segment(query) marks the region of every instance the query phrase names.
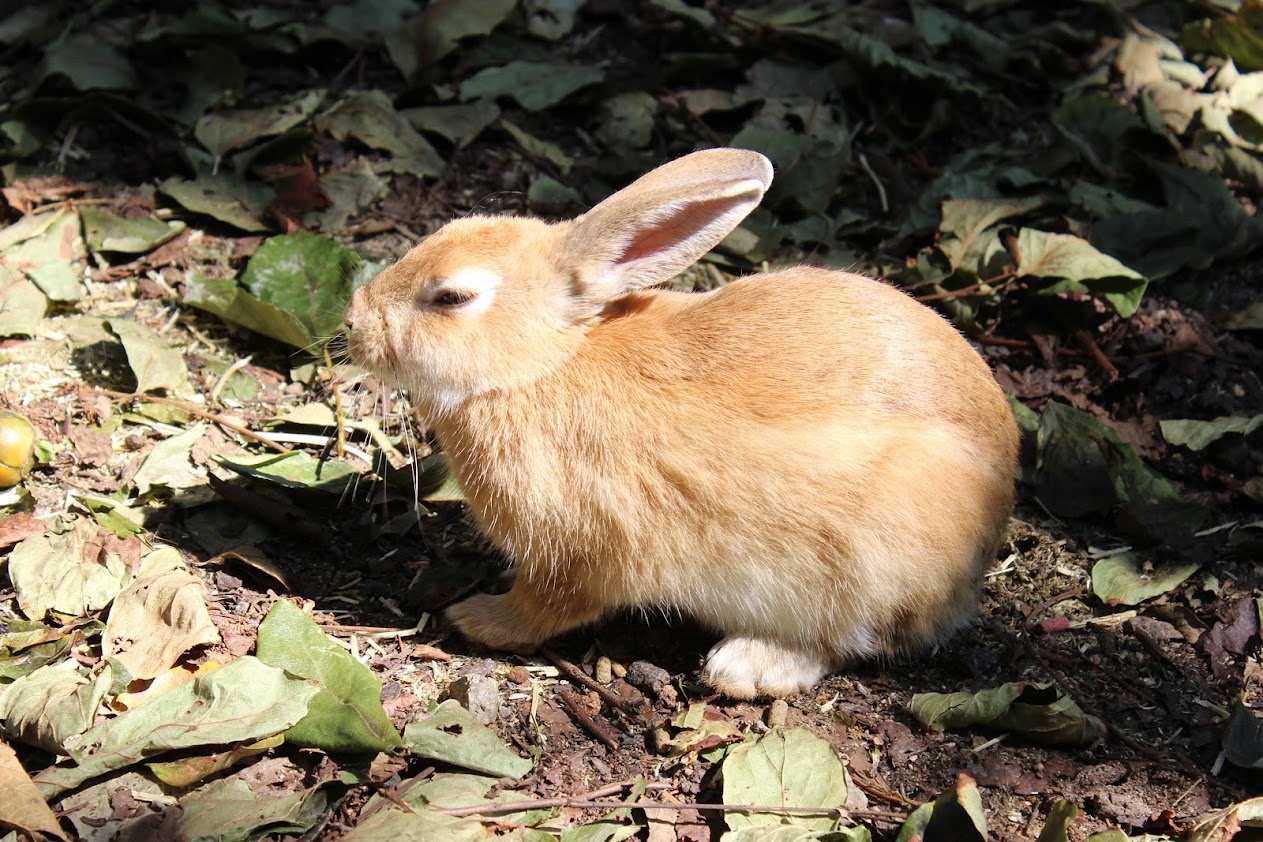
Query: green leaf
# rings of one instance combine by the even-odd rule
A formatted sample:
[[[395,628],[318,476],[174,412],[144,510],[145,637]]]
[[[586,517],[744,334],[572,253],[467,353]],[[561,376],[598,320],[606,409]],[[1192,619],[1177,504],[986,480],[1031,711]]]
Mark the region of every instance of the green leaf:
[[[0,257],[0,268],[8,269],[10,276],[30,280],[51,300],[64,302],[77,301],[81,296],[80,263],[87,253],[80,233],[81,222],[78,213],[60,210],[47,219],[28,217],[0,232],[0,242],[8,241]]]
[[[600,67],[557,62],[543,62],[516,60],[499,67],[486,68],[461,83],[460,94],[463,101],[482,99],[492,100],[502,96],[510,98],[529,111],[540,111],[559,103],[578,90],[604,81],[605,71]]]
[[[234,777],[214,781],[180,798],[179,832],[184,838],[228,842],[242,842],[285,835],[302,835],[313,827],[336,806],[347,787],[335,780],[326,781],[310,789],[279,795],[272,794],[261,784],[259,793],[242,779]]]
[[[312,336],[326,336],[336,332],[342,321],[343,308],[351,293],[351,281],[362,262],[356,253],[332,238],[301,231],[295,234],[273,237],[265,241],[250,259],[242,278],[243,284],[258,299],[295,315]]]
[[[320,691],[310,700],[308,715],[285,733],[288,741],[327,750],[366,753],[397,750],[404,742],[384,712],[381,702],[381,681],[372,671],[326,635],[311,618],[287,600],[279,600],[259,625],[257,655],[262,662],[285,670],[289,673],[318,682]]]
[[[533,765],[532,761],[520,757],[505,746],[495,733],[479,723],[456,701],[450,699],[439,704],[425,720],[408,724],[404,732],[404,740],[411,753],[491,775],[517,779],[529,772]]]
[[[432,146],[412,126],[406,116],[396,111],[389,96],[382,91],[375,90],[355,93],[345,98],[315,120],[316,127],[331,134],[341,142],[351,137],[371,148],[388,152],[394,159],[388,166],[378,165],[374,170],[413,174],[419,176],[439,176],[445,168],[445,163]]]
[[[419,812],[407,813],[397,807],[387,806],[361,821],[352,829],[340,837],[341,842],[400,842],[407,840],[440,840],[446,842],[485,842],[489,832],[477,818],[463,818],[431,812]]]
[[[265,231],[269,228],[260,218],[268,201],[270,192],[263,188],[224,176],[202,175],[191,181],[176,177],[168,178],[159,185],[159,190],[183,207],[192,212],[206,215],[247,232]]]
[[[1108,512],[1117,502],[1130,528],[1137,528],[1151,536],[1174,541],[1185,538],[1200,528],[1207,514],[1200,506],[1183,501],[1168,481],[1144,463],[1132,447],[1121,441],[1116,432],[1095,416],[1056,401],[1050,401],[1041,412],[1036,440],[1035,491],[1040,501],[1058,516],[1072,517]]]
[[[257,455],[216,456],[216,461],[242,474],[289,488],[340,494],[360,473],[346,463],[334,460],[318,459],[303,451],[291,451],[283,454],[272,453]]]
[[[103,552],[98,527],[79,519],[71,531],[60,534],[45,534],[25,539],[12,550],[9,559],[9,573],[22,611],[29,619],[40,620],[51,610],[76,617],[105,608],[123,587],[132,580],[125,563],[118,555]]]
[[[637,835],[642,827],[632,823],[607,820],[603,820],[563,830],[559,842],[621,842]]]
[[[1100,719],[1084,714],[1074,701],[1053,687],[1025,682],[1010,682],[999,687],[978,692],[928,693],[914,695],[909,704],[909,712],[926,727],[938,731],[977,726],[1014,733],[1034,742],[1050,745],[1085,745],[1105,736],[1105,725]]]
[[[739,831],[748,828],[787,825],[818,831],[830,830],[837,816],[827,812],[842,809],[847,797],[847,785],[844,768],[835,751],[829,743],[800,727],[786,731],[775,728],[755,740],[738,745],[730,750],[722,765],[724,803],[824,808],[822,815],[725,812],[725,820],[730,830]]]
[[[112,671],[107,668],[90,681],[80,674],[78,663],[68,659],[55,664],[44,666],[0,689],[0,737],[7,741],[18,741],[35,746],[55,755],[65,754],[67,741],[91,727],[100,704],[112,683]]]
[[[204,472],[195,471],[190,459],[191,450],[202,438],[207,428],[206,423],[198,423],[183,432],[155,444],[131,479],[139,495],[147,494],[156,487],[175,489],[187,488],[202,484],[206,481]]]
[[[124,218],[97,207],[88,205],[80,209],[86,240],[89,248],[95,252],[115,252],[127,254],[138,254],[145,253],[167,242],[185,230],[186,225],[179,221],[167,223],[150,216],[131,218]]]
[[[1243,310],[1229,315],[1225,322],[1225,327],[1230,330],[1263,330],[1263,302],[1256,302],[1246,306]]]
[[[1144,601],[1171,591],[1202,566],[1196,562],[1165,565],[1153,570],[1147,570],[1133,553],[1124,552],[1098,560],[1091,570],[1092,588],[1097,597],[1109,605],[1137,605]]]
[[[168,751],[257,740],[286,731],[306,715],[309,703],[319,690],[318,684],[285,673],[247,655],[205,675],[158,696],[138,708],[126,711],[67,741],[66,748],[77,765],[52,767],[37,775],[36,783],[46,797],[52,797],[96,777]]]
[[[0,337],[21,336],[34,336],[48,309],[48,299],[33,282],[27,279],[15,276],[5,267],[0,264]]]
[[[194,132],[196,138],[209,152],[218,157],[262,139],[280,135],[298,126],[314,114],[324,100],[326,91],[315,89],[304,92],[267,108],[233,110],[209,114],[198,120]]]
[[[953,271],[964,266],[976,273],[980,271],[979,265],[988,249],[996,244],[995,232],[990,229],[1000,221],[1027,214],[1043,206],[1043,197],[1034,196],[1022,199],[949,199],[942,203],[941,239],[938,245]]]
[[[555,144],[538,138],[528,133],[507,120],[501,120],[499,126],[510,135],[519,146],[530,156],[552,163],[563,174],[569,173],[573,166],[574,160]]]
[[[1243,699],[1238,696],[1222,739],[1222,745],[1226,759],[1237,766],[1252,769],[1263,769],[1263,718],[1246,706]]]
[[[136,392],[164,391],[177,396],[191,396],[193,391],[189,381],[189,374],[181,349],[166,345],[162,337],[150,328],[130,320],[113,319],[104,323],[106,328],[118,336],[125,350],[129,365],[137,380]]]
[[[423,14],[409,19],[403,26],[388,34],[384,43],[390,58],[405,78],[411,79],[419,69],[436,63],[456,49],[460,39],[491,33],[513,10],[518,0],[463,0],[430,5]]]
[[[1222,14],[1197,16],[1185,27],[1180,36],[1181,46],[1188,52],[1200,51],[1231,59],[1237,66],[1248,71],[1263,69],[1263,5],[1247,0],[1236,9],[1236,14]]]
[[[1061,279],[1058,283],[1041,291],[1047,294],[1070,291],[1094,293],[1109,302],[1122,317],[1129,317],[1137,310],[1147,284],[1146,279],[1114,258],[1097,250],[1087,241],[1071,235],[1051,233],[1024,228],[1018,234],[1019,263],[1016,276]]]
[[[1045,824],[1038,837],[1036,842],[1069,842],[1068,833],[1069,827],[1077,816],[1079,811],[1077,806],[1072,802],[1057,798],[1048,808]]]
[[[307,348],[313,344],[314,338],[309,330],[296,316],[279,307],[260,300],[239,286],[235,280],[212,278],[194,273],[187,276],[184,303],[203,309],[225,320],[297,348]]]
[[[1249,435],[1263,426],[1263,414],[1250,417],[1240,416],[1230,416],[1217,418],[1210,421],[1183,419],[1161,420],[1160,425],[1164,439],[1169,443],[1196,451],[1202,450],[1225,435]]]
[[[975,781],[969,776],[962,773],[958,777],[955,787],[942,795],[937,799],[916,809],[905,821],[896,838],[896,842],[911,842],[918,839],[930,840],[952,840],[956,842],[986,842],[988,835],[985,813]]]
[[[104,38],[97,34],[88,32],[77,32],[49,47],[34,74],[35,81],[41,81],[52,75],[64,75],[77,90],[84,91],[97,89],[128,90],[135,88],[137,83],[136,74],[125,57]]]
[[[437,134],[460,148],[464,148],[500,117],[501,109],[492,102],[479,101],[474,103],[435,106],[406,109],[399,113],[417,130]]]

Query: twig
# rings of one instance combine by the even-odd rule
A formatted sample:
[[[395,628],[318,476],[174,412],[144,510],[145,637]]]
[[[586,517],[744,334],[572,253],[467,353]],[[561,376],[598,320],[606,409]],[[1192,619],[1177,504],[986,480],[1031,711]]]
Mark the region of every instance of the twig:
[[[857,157],[857,161],[862,169],[875,185],[878,192],[881,209],[883,213],[889,213],[889,205],[886,192],[884,186],[875,172],[868,163],[864,154],[860,153]]]
[[[1072,336],[1091,356],[1100,368],[1104,371],[1111,382],[1119,379],[1119,371],[1104,353],[1095,340],[1086,330],[1078,329],[1073,332]]]
[[[262,444],[279,453],[290,453],[289,448],[263,435],[248,429],[217,414],[202,409],[187,401],[165,398],[138,393],[127,393],[97,388],[96,392],[123,401],[146,401],[176,407],[192,415],[212,422],[225,429]]]
[[[231,376],[250,364],[254,355],[248,355],[237,360],[228,367],[217,380],[210,392],[209,398],[210,404],[218,404],[221,392],[226,385]]]
[[[544,649],[540,652],[569,678],[595,692],[606,702],[638,723],[648,725],[650,716],[645,706],[639,705],[616,694],[584,673],[576,666],[549,649]]]
[[[1025,618],[1028,622],[1032,622],[1037,619],[1042,613],[1051,607],[1064,601],[1083,595],[1085,591],[1083,585],[1078,585],[1066,591],[1049,598],[1037,605],[1028,612]]]
[[[1007,270],[995,276],[959,289],[951,290],[915,297],[917,301],[924,302],[928,301],[948,299],[966,296],[975,292],[984,286],[991,286],[1002,288],[1016,279],[1015,271]]]
[[[581,701],[573,691],[561,690],[556,695],[569,713],[594,737],[614,752],[618,749],[620,741],[617,735],[609,725],[601,722],[584,710]]]
[[[858,787],[868,795],[899,806],[910,808],[916,808],[926,803],[907,798],[901,794],[885,791],[857,777],[855,773],[851,771],[850,778]]]
[[[689,802],[619,801],[600,800],[635,785],[638,781],[625,781],[575,796],[492,803],[459,807],[428,807],[429,811],[458,817],[466,816],[520,812],[530,810],[563,807],[610,810],[617,809],[686,809],[746,813],[766,813],[792,815],[819,815],[823,816],[903,819],[905,814],[891,811],[869,810],[847,810],[843,808],[805,807],[741,804],[724,804]],[[672,788],[669,783],[646,783],[645,791],[664,791]]]

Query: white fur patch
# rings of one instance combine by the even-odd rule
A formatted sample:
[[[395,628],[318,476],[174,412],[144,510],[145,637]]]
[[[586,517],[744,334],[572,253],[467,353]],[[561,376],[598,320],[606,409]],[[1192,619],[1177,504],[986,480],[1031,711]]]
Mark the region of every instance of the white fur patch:
[[[490,307],[496,291],[502,282],[501,276],[490,270],[479,268],[465,268],[457,271],[437,284],[431,294],[431,299],[435,299],[445,293],[450,292],[471,297],[465,302],[451,309],[468,314],[474,315],[484,312]]]

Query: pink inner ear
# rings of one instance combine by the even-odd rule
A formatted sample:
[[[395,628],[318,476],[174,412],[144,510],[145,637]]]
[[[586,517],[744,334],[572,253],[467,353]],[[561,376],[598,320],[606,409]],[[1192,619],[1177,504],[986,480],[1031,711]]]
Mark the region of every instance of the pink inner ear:
[[[638,232],[627,244],[615,263],[622,264],[634,262],[678,247],[697,237],[709,228],[716,227],[737,207],[748,201],[748,197],[727,197],[688,203],[664,217],[653,219],[650,226]]]

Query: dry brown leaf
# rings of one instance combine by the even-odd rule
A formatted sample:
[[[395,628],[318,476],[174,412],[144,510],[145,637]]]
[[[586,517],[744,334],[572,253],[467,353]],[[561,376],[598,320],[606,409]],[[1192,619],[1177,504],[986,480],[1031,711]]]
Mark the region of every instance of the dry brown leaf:
[[[104,641],[104,655],[115,658],[136,678],[153,678],[169,670],[184,653],[194,646],[218,641],[219,635],[209,616],[204,600],[201,580],[185,570],[169,570],[139,579],[122,591],[114,601],[107,623]]]
[[[56,818],[17,759],[15,752],[6,743],[0,743],[0,828],[11,828],[31,834],[38,832],[63,840],[67,838],[61,829]]]

